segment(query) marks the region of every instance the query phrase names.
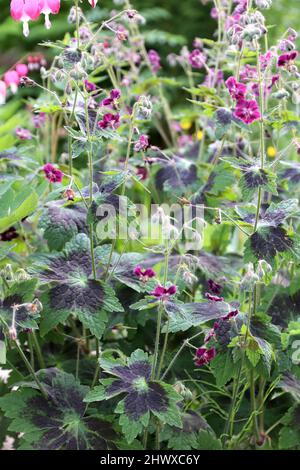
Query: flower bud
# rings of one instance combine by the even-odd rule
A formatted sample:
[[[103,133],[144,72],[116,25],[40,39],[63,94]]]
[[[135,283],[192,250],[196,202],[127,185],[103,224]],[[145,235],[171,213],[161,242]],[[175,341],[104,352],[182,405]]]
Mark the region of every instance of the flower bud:
[[[8,333],[9,335],[10,340],[15,341],[17,340],[17,332],[15,327],[13,326],[12,325],[9,329]]]

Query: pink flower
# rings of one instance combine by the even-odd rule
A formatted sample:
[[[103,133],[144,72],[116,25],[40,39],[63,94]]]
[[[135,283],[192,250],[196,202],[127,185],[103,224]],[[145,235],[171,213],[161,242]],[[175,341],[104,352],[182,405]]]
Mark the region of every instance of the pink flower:
[[[158,53],[155,50],[151,49],[148,53],[148,58],[151,65],[152,71],[153,73],[157,73],[158,71],[161,67],[160,61],[160,57]]]
[[[13,94],[14,94],[17,92],[18,86],[20,82],[20,78],[17,72],[15,71],[7,71],[4,75],[4,80],[7,86],[9,86]]]
[[[35,20],[39,17],[40,13],[40,9],[39,0],[11,0],[10,9],[11,15],[14,20],[23,22],[23,33],[26,38],[29,34],[29,29],[28,22],[31,20]]]
[[[84,80],[84,84],[86,91],[91,92],[96,90],[97,88],[95,84],[91,82],[87,81],[89,80]]]
[[[98,127],[102,129],[106,129],[108,127],[115,129],[119,126],[120,122],[120,115],[118,114],[106,113],[103,117],[98,123]]]
[[[236,81],[236,79],[232,76],[226,80],[225,84],[231,96],[234,100],[239,100],[243,98],[245,96],[247,89],[246,85],[243,84]]]
[[[36,129],[40,128],[45,124],[46,120],[46,113],[42,112],[41,113],[35,114],[32,117],[33,124]]]
[[[6,83],[4,81],[0,80],[0,105],[4,104],[6,101],[6,94],[7,90]]]
[[[216,349],[214,348],[207,349],[206,347],[201,347],[196,350],[196,356],[195,365],[198,366],[202,366],[208,364],[216,355]]]
[[[222,297],[216,296],[218,295],[213,295],[209,293],[205,293],[205,297],[210,300],[216,302],[220,302],[224,301],[224,298]]]
[[[194,49],[189,55],[188,58],[190,65],[195,68],[200,69],[204,66],[206,59],[205,55],[198,49]]]
[[[176,293],[177,289],[175,285],[171,285],[170,287],[166,288],[160,285],[157,285],[155,289],[150,295],[152,295],[160,299],[165,300],[171,295],[173,295]]]
[[[239,100],[236,107],[234,111],[234,116],[241,120],[246,124],[250,124],[255,121],[261,118],[261,117],[258,105],[256,101],[254,100],[250,100],[242,99],[240,100]]]
[[[141,135],[138,140],[135,144],[134,149],[137,152],[142,150],[143,151],[144,151],[148,148],[149,144],[149,139],[147,135]]]
[[[249,81],[253,80],[257,80],[258,78],[257,70],[255,66],[252,66],[248,64],[246,64],[240,72],[240,76],[239,74],[241,80],[246,82]]]
[[[60,182],[61,182],[63,177],[63,173],[53,165],[49,163],[45,165],[44,164],[43,170],[45,174],[46,179],[53,183]]]
[[[287,67],[287,68],[291,66],[298,55],[298,52],[296,51],[292,51],[292,52],[280,55],[278,59],[277,66],[280,67]]]
[[[25,128],[23,128],[17,127],[15,131],[17,137],[22,140],[31,140],[32,138],[32,136],[29,130]]]
[[[226,315],[222,317],[223,320],[227,320],[236,316],[236,314],[237,316],[239,312],[238,310],[234,310],[230,312]]]
[[[266,69],[270,64],[272,60],[273,56],[273,55],[272,51],[267,51],[264,55],[260,55],[259,59],[261,67],[261,68],[264,72]]]
[[[95,8],[97,4],[97,1],[99,0],[88,0],[90,4],[92,7],[93,8]]]
[[[27,76],[28,72],[28,68],[26,64],[20,63],[21,64],[17,64],[16,69],[17,75],[18,73],[19,77],[22,77]]]
[[[38,0],[39,2],[40,13],[44,14],[45,18],[45,25],[46,29],[50,29],[51,25],[51,23],[49,17],[50,14],[58,14],[58,13],[60,9],[60,0]]]
[[[139,279],[143,282],[147,282],[149,278],[155,277],[156,273],[151,269],[153,268],[142,269],[141,266],[136,266],[134,269],[134,274],[139,277]]]
[[[120,90],[116,89],[112,89],[110,92],[110,95],[102,101],[101,105],[104,106],[111,106],[116,107],[118,103],[117,104],[117,100],[121,97],[121,93]]]

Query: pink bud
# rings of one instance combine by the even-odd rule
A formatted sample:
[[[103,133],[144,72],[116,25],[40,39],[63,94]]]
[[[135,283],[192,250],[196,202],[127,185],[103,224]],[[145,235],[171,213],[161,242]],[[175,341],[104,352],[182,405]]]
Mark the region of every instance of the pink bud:
[[[28,68],[26,64],[20,63],[21,64],[17,64],[16,69],[17,74],[18,72],[19,77],[27,76],[28,72]]]
[[[5,103],[6,99],[6,92],[7,88],[5,82],[1,80],[0,81],[0,105]]]
[[[6,84],[6,85],[10,87],[13,94],[15,94],[17,91],[20,79],[18,73],[15,71],[7,71],[4,75],[4,80]]]

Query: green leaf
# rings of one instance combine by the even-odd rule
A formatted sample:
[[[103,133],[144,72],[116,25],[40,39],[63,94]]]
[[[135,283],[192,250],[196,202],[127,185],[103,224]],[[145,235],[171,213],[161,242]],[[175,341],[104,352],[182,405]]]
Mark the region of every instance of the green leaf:
[[[227,351],[226,353],[221,353],[217,354],[215,358],[211,362],[211,367],[214,375],[216,379],[216,384],[218,387],[222,387],[228,383],[235,375],[237,367],[233,360],[231,351]]]
[[[198,446],[197,448],[201,450],[222,450],[222,446],[221,441],[214,436],[211,432],[202,430],[204,431],[199,431],[198,438]]]
[[[1,340],[0,341],[0,364],[6,364],[6,346],[5,341]]]
[[[16,192],[11,189],[9,190],[0,197],[0,233],[3,232],[16,223],[20,221],[34,211],[38,203],[39,197],[35,191],[28,187],[17,192]]]

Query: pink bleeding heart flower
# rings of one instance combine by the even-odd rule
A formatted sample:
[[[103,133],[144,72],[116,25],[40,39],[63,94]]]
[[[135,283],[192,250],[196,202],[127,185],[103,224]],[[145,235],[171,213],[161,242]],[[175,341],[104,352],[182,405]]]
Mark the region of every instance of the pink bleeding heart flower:
[[[243,99],[239,101],[238,101],[237,105],[234,111],[234,116],[243,121],[247,125],[261,118],[261,117],[258,105],[256,101],[254,100],[249,100]]]
[[[196,354],[195,365],[198,366],[202,366],[208,364],[216,355],[216,349],[214,348],[207,349],[206,347],[201,347],[196,350]]]
[[[236,79],[232,76],[226,80],[225,84],[231,96],[234,100],[239,100],[243,98],[245,96],[247,89],[246,85],[243,84],[236,81]]]
[[[4,81],[0,80],[0,105],[5,103],[6,102],[6,98],[7,88],[6,83]]]
[[[19,21],[23,22],[23,33],[26,38],[29,34],[29,28],[28,23],[30,20],[34,21],[39,17],[40,11],[39,0],[11,0],[10,9],[11,15],[14,20],[19,22]]]
[[[153,292],[150,293],[150,295],[152,295],[162,300],[166,300],[169,296],[173,295],[176,293],[177,289],[175,285],[171,285],[170,287],[166,288],[164,286],[158,285]]]
[[[16,69],[17,74],[18,72],[19,77],[22,77],[27,76],[28,72],[28,66],[26,64],[20,63],[21,64],[17,64]]]
[[[139,280],[143,281],[141,282],[146,282],[151,278],[155,277],[156,273],[154,272],[152,268],[150,268],[142,269],[139,265],[134,268],[134,274],[139,277]]]
[[[51,22],[49,16],[51,14],[58,14],[58,13],[60,9],[60,0],[39,0],[39,3],[40,13],[44,14],[45,18],[45,25],[46,29],[50,29],[51,25]]]
[[[45,174],[46,179],[52,183],[61,182],[63,177],[63,173],[53,165],[49,163],[43,166],[43,170]]]
[[[91,8],[95,8],[97,4],[97,1],[99,0],[88,0],[90,5],[93,7]]]
[[[20,82],[20,78],[17,72],[13,70],[11,71],[7,71],[4,75],[4,80],[7,86],[9,86],[13,94],[14,94],[17,92],[18,86]]]

